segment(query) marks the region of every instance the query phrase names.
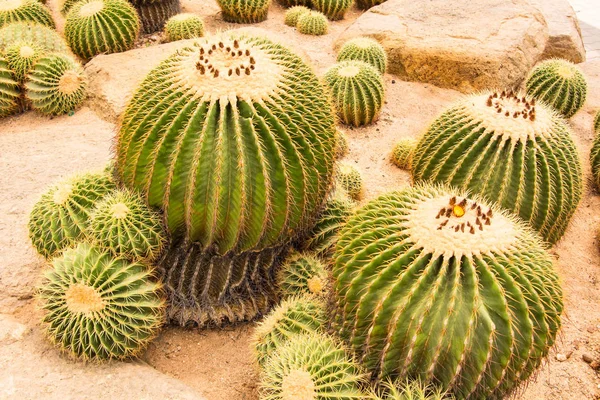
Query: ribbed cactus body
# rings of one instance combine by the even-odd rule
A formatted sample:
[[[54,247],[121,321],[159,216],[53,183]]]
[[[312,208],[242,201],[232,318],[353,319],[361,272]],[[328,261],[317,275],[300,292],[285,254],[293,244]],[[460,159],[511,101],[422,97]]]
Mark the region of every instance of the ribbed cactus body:
[[[309,11],[308,13],[304,13],[298,17],[296,27],[298,31],[303,34],[310,35],[318,36],[327,34],[329,29],[328,21],[326,16],[321,13],[317,11]]]
[[[446,397],[442,391],[431,386],[425,385],[418,381],[405,381],[393,382],[386,380],[380,384],[378,389],[373,392],[369,398],[371,400],[450,400],[450,397]]]
[[[321,262],[313,255],[309,253],[294,253],[286,259],[277,272],[277,282],[280,292],[282,298],[305,294],[310,294],[315,296],[324,294],[329,279],[327,271]]]
[[[297,23],[299,17],[304,14],[310,12],[310,9],[304,6],[294,6],[290,8],[285,12],[284,23],[287,25],[292,27],[296,27]]]
[[[226,22],[246,24],[262,22],[267,19],[268,11],[272,0],[216,0],[222,11],[222,17]]]
[[[402,169],[409,170],[411,166],[412,158],[414,152],[417,144],[417,141],[413,139],[402,139],[393,147],[392,153],[391,160],[393,164]]]
[[[359,170],[354,166],[348,163],[340,163],[336,175],[336,182],[348,195],[351,199],[355,200],[359,200],[362,195],[363,185],[363,181],[362,176]]]
[[[167,41],[171,42],[172,41],[195,38],[204,36],[204,24],[201,18],[195,14],[187,13],[182,13],[174,16],[168,20],[165,26],[165,34]]]
[[[335,128],[327,98],[315,75],[301,59],[282,46],[261,38],[232,38],[222,36],[200,40],[196,46],[180,50],[151,72],[134,95],[124,114],[117,147],[117,170],[124,184],[143,193],[150,205],[164,209],[166,225],[173,236],[197,242],[204,251],[222,255],[273,247],[289,240],[313,221],[330,187],[334,160]]]
[[[288,299],[284,300],[268,314],[255,329],[252,340],[256,360],[260,366],[264,366],[266,360],[276,352],[280,348],[287,343],[290,338],[297,335],[321,332],[326,324],[327,320],[324,304],[320,301],[311,296],[295,296]]]
[[[595,116],[593,124],[594,136],[590,157],[591,169],[592,175],[595,183],[600,189],[600,111],[598,111]],[[1,110],[0,113],[1,116]]]
[[[418,144],[413,154],[412,173],[414,182],[427,181],[441,182],[479,194],[520,216],[523,220],[527,221],[551,244],[561,238],[582,196],[582,173],[580,160],[568,126],[552,110],[528,97],[502,93],[481,94],[466,98],[444,112],[429,128]]]
[[[28,80],[25,86],[27,98],[31,104],[32,108],[42,113],[50,115],[59,115],[71,112],[78,108],[86,97],[87,78],[81,64],[69,56],[56,54],[38,59],[28,74]]]
[[[122,258],[115,258],[107,252],[86,243],[80,243],[77,247],[66,250],[63,254],[52,261],[52,268],[44,273],[44,280],[38,291],[44,313],[43,322],[48,336],[60,348],[76,357],[92,360],[124,359],[137,356],[157,334],[164,321],[164,301],[161,296],[161,285],[154,281],[151,271],[144,265],[130,262]]]
[[[324,77],[325,82],[331,92],[335,108],[341,120],[346,124],[358,127],[369,124],[377,120],[384,102],[385,91],[382,77],[376,68],[369,64],[359,61],[343,61],[331,67],[326,73]]]
[[[346,61],[362,61],[375,67],[381,74],[385,73],[387,66],[387,55],[383,46],[373,39],[366,37],[357,37],[344,43],[339,52],[337,58],[337,62]]]
[[[339,313],[338,331],[351,345],[374,378],[418,379],[425,383],[434,383],[459,399],[500,399],[514,390],[536,370],[552,345],[561,324],[560,317],[563,308],[561,288],[550,256],[544,248],[541,238],[511,214],[481,200],[445,187],[419,185],[404,191],[383,195],[357,211],[342,230],[336,249],[334,268],[335,292]]]
[[[140,22],[136,10],[126,0],[81,0],[73,5],[67,16],[65,26],[65,36],[68,43],[75,54],[84,59],[89,59],[101,53],[113,53],[126,51],[132,49],[140,29]]]
[[[381,4],[387,0],[356,0],[357,7],[363,10],[367,10],[368,9],[378,5]]]
[[[334,21],[343,19],[346,12],[353,4],[354,0],[311,0],[312,8],[322,13],[329,19]]]
[[[135,7],[140,19],[143,33],[147,34],[157,32],[162,30],[169,19],[181,12],[181,7],[180,0],[129,0]]]
[[[88,225],[90,213],[96,203],[116,187],[111,178],[104,174],[87,174],[69,178],[51,187],[34,206],[30,216],[29,225],[29,236],[34,246],[40,254],[48,258],[83,238]]]
[[[14,72],[14,76],[20,84],[23,84],[29,72],[36,61],[44,54],[43,50],[31,42],[21,42],[21,41],[10,45],[6,49],[6,59],[8,63],[8,67]]]
[[[347,155],[349,151],[349,147],[348,140],[346,133],[342,130],[341,129],[337,129],[336,134],[336,155],[338,159],[342,158]]]
[[[344,348],[329,336],[317,333],[292,336],[288,342],[282,346],[267,360],[260,378],[261,399],[266,400],[345,399],[343,400],[364,399],[364,395],[357,387],[362,381],[361,371],[358,366],[346,353]]]
[[[587,95],[587,83],[585,77],[579,68],[574,64],[565,60],[553,59],[543,61],[532,70],[526,82],[527,93],[536,99],[545,103],[553,108],[565,118],[569,118],[575,114],[584,105]]]
[[[53,52],[67,54],[71,54],[71,51],[62,37],[54,30],[46,26],[30,22],[20,22],[7,25],[0,28],[0,51],[5,51],[8,46],[18,42],[29,42],[33,43],[40,48],[48,53]]]
[[[55,25],[49,9],[37,0],[3,0],[0,4],[0,27],[16,22],[23,22],[27,21],[40,24],[51,28],[55,28]]]
[[[9,67],[6,58],[0,54],[0,117],[4,117],[18,112],[19,108],[19,100],[20,96],[19,83],[15,76],[14,72]]]
[[[278,3],[287,8],[290,8],[296,6],[301,6],[310,7],[311,5],[311,0],[278,0]]]
[[[61,6],[60,11],[63,16],[66,16],[70,10],[72,6],[80,0],[63,0],[61,4]]]

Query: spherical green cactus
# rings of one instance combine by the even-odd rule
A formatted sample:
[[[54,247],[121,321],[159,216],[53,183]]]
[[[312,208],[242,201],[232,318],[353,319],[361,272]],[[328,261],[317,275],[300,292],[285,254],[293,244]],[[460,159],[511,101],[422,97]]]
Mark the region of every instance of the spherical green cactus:
[[[553,266],[553,259],[545,249],[539,236],[510,213],[503,211],[478,197],[465,197],[464,193],[448,187],[419,185],[404,191],[383,195],[356,212],[341,231],[336,249],[333,270],[338,311],[337,330],[352,346],[374,378],[420,379],[424,383],[434,383],[459,399],[500,399],[515,389],[535,371],[553,344],[561,324],[560,317],[563,308],[561,287]]]
[[[335,154],[335,125],[325,93],[314,73],[301,59],[282,46],[263,38],[249,37],[231,37],[226,34],[197,41],[197,45],[180,50],[151,71],[125,110],[117,146],[117,170],[124,184],[143,193],[150,205],[164,209],[167,228],[175,238],[184,237],[196,242],[204,249],[214,254],[224,255],[276,246],[289,240],[310,224],[319,210],[330,187]]]
[[[204,36],[204,25],[202,19],[197,15],[190,13],[183,13],[171,17],[167,22],[165,26],[165,34],[167,41],[171,42],[179,40],[195,38]]]
[[[413,181],[433,181],[446,183],[481,195],[518,215],[538,230],[545,240],[552,244],[562,237],[571,218],[582,196],[582,169],[577,150],[572,138],[570,129],[554,111],[526,96],[495,92],[470,96],[452,106],[435,121],[421,139],[414,151],[411,170]]]
[[[312,8],[322,13],[329,19],[334,21],[343,19],[346,12],[353,4],[354,0],[311,0]]]
[[[311,296],[294,296],[283,301],[267,315],[263,321],[257,326],[253,334],[252,343],[256,360],[260,366],[264,366],[265,362],[292,337],[296,335],[313,333],[322,331],[326,323],[325,307],[322,302]]]
[[[301,6],[294,6],[290,8],[285,12],[284,23],[289,26],[293,27],[297,27],[297,22],[299,17],[304,14],[310,12],[310,10],[308,7],[299,5]]]
[[[44,312],[43,322],[50,339],[63,350],[78,358],[96,360],[124,359],[137,356],[158,333],[164,321],[164,301],[162,297],[161,285],[155,281],[150,270],[140,263],[132,263],[122,258],[115,258],[105,251],[84,242],[75,247],[67,250],[59,257],[52,260],[52,268],[44,274],[44,280],[38,292]]]
[[[27,98],[30,102],[33,109],[48,115],[59,115],[68,113],[78,108],[86,97],[87,79],[84,71],[79,62],[67,55],[54,54],[37,60],[30,72],[25,86]]]
[[[343,399],[348,400],[365,398],[364,394],[358,388],[363,380],[360,368],[354,360],[347,355],[345,348],[332,337],[319,333],[294,335],[267,360],[260,378],[261,399],[268,400]]]
[[[126,51],[132,49],[140,29],[140,22],[136,10],[126,0],[81,0],[73,5],[67,16],[65,26],[65,39],[75,54],[84,59],[89,59],[101,53],[113,53]]]
[[[56,53],[71,54],[69,47],[61,36],[53,29],[36,23],[28,22],[19,22],[6,25],[0,28],[0,51],[5,51],[8,46],[18,42],[29,42],[33,43],[38,47],[48,53]]]
[[[593,142],[590,156],[591,170],[593,178],[598,188],[600,188],[600,111],[598,111],[594,119],[593,126],[594,134],[594,138]],[[1,110],[0,115],[1,117]]]
[[[415,149],[417,144],[417,140],[413,139],[400,139],[394,147],[392,152],[391,159],[392,163],[401,169],[410,170],[412,155]]]
[[[45,54],[43,50],[31,42],[24,42],[20,41],[10,45],[6,50],[6,59],[8,63],[8,67],[14,72],[14,76],[20,84],[24,84],[27,75],[36,61]]]
[[[267,19],[268,11],[272,0],[217,0],[218,5],[221,7],[223,20],[227,22],[246,24],[262,22]]]
[[[105,174],[86,174],[84,175],[71,177],[51,187],[34,206],[29,219],[29,236],[36,250],[45,257],[49,258],[65,248],[72,245],[83,238],[89,222],[89,216],[94,204],[115,188],[114,182]]]
[[[80,0],[62,0],[60,11],[63,16],[66,16],[70,10],[72,6]]]
[[[532,70],[527,80],[526,85],[527,93],[536,99],[544,102],[566,118],[570,118],[582,107],[585,102],[587,94],[587,83],[584,75],[576,65],[568,61],[559,59],[550,59],[542,62]]]
[[[277,282],[282,298],[303,294],[322,295],[328,283],[328,274],[322,263],[314,256],[309,253],[299,253],[295,252],[287,258],[277,272]]]
[[[336,134],[336,155],[337,159],[342,158],[348,154],[349,150],[349,148],[347,136],[343,130],[339,129],[337,129]]]
[[[302,33],[302,34],[318,36],[327,34],[329,29],[328,21],[326,16],[321,13],[317,11],[310,11],[299,16],[296,25],[298,32]]]
[[[339,186],[346,192],[351,199],[358,200],[362,197],[363,181],[360,171],[352,165],[348,163],[339,163],[338,170],[336,176],[336,181]]]
[[[9,67],[6,58],[0,54],[0,118],[11,115],[19,111],[19,104],[20,94],[19,83],[15,76],[14,72]]]
[[[409,381],[391,382],[389,379],[381,382],[377,389],[372,392],[368,398],[371,400],[445,400],[443,399],[451,400],[440,390],[432,386],[425,385],[418,381],[407,380]]]
[[[129,0],[135,7],[140,18],[143,33],[147,34],[157,32],[162,30],[169,19],[181,12],[180,0]]]
[[[55,28],[55,24],[49,9],[38,1],[36,0],[3,0],[0,4],[0,27],[15,22],[29,21],[53,28]]]
[[[356,0],[356,3],[359,9],[366,10],[383,3],[387,0]]]
[[[90,240],[99,246],[111,251],[114,255],[133,260],[145,260],[152,261],[159,255],[165,243],[165,235],[160,216],[150,209],[139,195],[125,190],[116,190],[97,203],[91,215],[87,232]]]
[[[377,120],[384,102],[385,89],[382,77],[376,68],[369,64],[359,61],[343,61],[331,67],[326,73],[324,79],[326,84],[331,92],[335,108],[342,122],[356,127],[369,124]]]
[[[383,46],[373,39],[366,37],[357,37],[344,43],[339,52],[337,58],[337,62],[346,61],[363,61],[375,67],[381,74],[385,73],[387,66],[387,55]]]

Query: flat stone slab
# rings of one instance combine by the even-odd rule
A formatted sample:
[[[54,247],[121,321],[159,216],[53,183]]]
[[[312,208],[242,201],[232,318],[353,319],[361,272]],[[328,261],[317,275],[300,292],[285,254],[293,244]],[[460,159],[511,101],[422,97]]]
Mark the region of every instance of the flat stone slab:
[[[389,58],[388,72],[396,75],[405,80],[427,82],[446,88],[453,88],[466,93],[491,87],[506,88],[515,87],[525,78],[529,70],[541,57],[548,41],[548,27],[542,14],[526,0],[420,0],[389,0],[379,6],[372,8],[356,20],[335,42],[337,48],[345,41],[355,36],[370,36],[379,41],[387,50]]]

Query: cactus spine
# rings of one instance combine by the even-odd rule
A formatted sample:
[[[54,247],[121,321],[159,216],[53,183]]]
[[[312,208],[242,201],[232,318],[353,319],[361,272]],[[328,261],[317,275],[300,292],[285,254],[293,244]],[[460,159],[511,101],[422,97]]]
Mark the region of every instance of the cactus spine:
[[[392,153],[391,160],[393,164],[402,169],[410,170],[412,160],[412,156],[417,144],[417,141],[413,139],[400,139],[394,147]]]
[[[598,111],[595,116],[593,124],[594,138],[593,142],[590,156],[591,168],[592,175],[595,183],[600,189],[600,111]]]
[[[179,14],[172,17],[168,20],[165,26],[165,34],[167,41],[171,42],[172,41],[195,38],[204,36],[204,24],[201,18],[195,14],[187,13]]]
[[[419,379],[426,384],[434,383],[459,399],[500,399],[514,390],[536,370],[552,345],[561,324],[562,291],[550,256],[545,250],[540,237],[510,214],[490,205],[478,197],[466,197],[463,193],[441,186],[419,185],[404,191],[383,195],[356,212],[342,230],[336,249],[333,271],[339,316],[338,330],[354,349],[374,378]]]
[[[343,19],[346,12],[353,4],[354,0],[311,0],[312,8],[322,13],[329,19],[334,21]]]
[[[296,27],[297,26],[298,18],[302,15],[306,13],[310,12],[310,9],[304,6],[294,6],[290,8],[285,12],[285,16],[284,23],[287,25],[292,27]]]
[[[72,54],[66,43],[56,31],[46,26],[30,22],[20,22],[7,25],[0,28],[0,51],[5,51],[8,46],[18,42],[28,42],[33,43],[47,53],[55,53]]]
[[[298,31],[303,34],[310,35],[318,36],[327,34],[329,29],[327,17],[321,13],[317,11],[309,11],[308,13],[304,13],[298,17],[296,26]]]
[[[386,380],[379,385],[378,390],[374,391],[369,398],[371,400],[442,400],[446,399],[449,400],[442,391],[431,386],[427,386],[418,381],[407,381],[393,382]]]
[[[218,5],[222,8],[222,17],[226,22],[246,24],[262,22],[267,19],[268,11],[272,0],[217,0]]]
[[[339,52],[337,58],[337,62],[346,61],[362,61],[375,67],[381,74],[385,73],[387,66],[387,55],[383,46],[373,39],[366,37],[357,37],[344,43]]]
[[[414,182],[427,181],[442,182],[480,194],[518,215],[538,230],[545,240],[552,244],[562,237],[571,218],[582,196],[582,173],[580,160],[568,126],[550,109],[527,96],[493,92],[469,97],[449,108],[433,123],[419,142],[413,154],[412,173]]]
[[[328,283],[328,275],[322,263],[314,256],[308,253],[294,253],[286,260],[277,272],[277,281],[282,298],[303,294],[322,295]]]
[[[527,93],[536,99],[544,102],[566,118],[570,118],[582,107],[585,102],[587,94],[587,83],[584,75],[576,65],[568,61],[559,59],[545,60],[532,70],[526,82]]]
[[[16,22],[28,21],[46,26],[53,29],[55,26],[54,21],[48,8],[36,0],[3,0],[0,4],[0,27]]]
[[[0,54],[0,118],[14,114],[19,111],[19,99],[20,95],[19,88],[19,83],[14,74],[8,66],[8,63],[5,57]]]
[[[383,104],[385,92],[382,76],[372,65],[359,61],[343,61],[331,67],[326,73],[324,79],[332,95],[335,108],[341,120],[346,124],[358,127],[372,123],[378,119]]]
[[[162,30],[169,19],[181,12],[180,0],[129,0],[135,7],[139,15],[143,33],[147,34],[157,32]]]

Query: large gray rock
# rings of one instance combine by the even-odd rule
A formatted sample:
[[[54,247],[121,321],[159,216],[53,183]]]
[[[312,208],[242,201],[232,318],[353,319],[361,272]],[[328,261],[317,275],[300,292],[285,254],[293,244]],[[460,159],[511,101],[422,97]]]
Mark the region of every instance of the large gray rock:
[[[363,35],[372,37],[381,42],[389,54],[389,72],[405,80],[429,82],[441,87],[452,88],[465,92],[492,87],[513,87],[520,83],[545,50],[548,39],[548,29],[543,15],[526,0],[389,0],[381,5],[371,9],[356,20],[336,41],[337,48],[347,39]]]

